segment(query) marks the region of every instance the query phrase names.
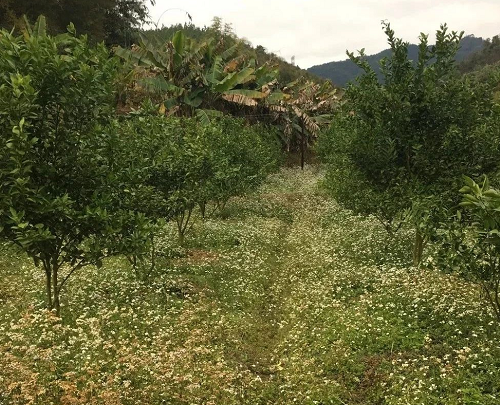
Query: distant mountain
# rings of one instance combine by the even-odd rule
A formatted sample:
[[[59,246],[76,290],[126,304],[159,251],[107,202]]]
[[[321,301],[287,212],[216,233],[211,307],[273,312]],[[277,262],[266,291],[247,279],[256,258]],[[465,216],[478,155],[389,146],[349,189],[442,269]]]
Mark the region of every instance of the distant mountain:
[[[348,59],[343,61],[331,62],[325,64],[314,66],[308,69],[309,72],[323,78],[330,79],[336,85],[343,87],[349,82],[355,79],[361,73],[361,69]],[[481,37],[465,36],[461,41],[461,46],[456,56],[457,62],[461,62],[470,55],[481,50],[485,42]],[[391,50],[387,49],[377,54],[368,56],[367,57],[368,62],[376,72],[379,72],[379,62],[382,58],[391,56]],[[409,59],[416,61],[418,58],[418,45],[411,44],[409,47]]]

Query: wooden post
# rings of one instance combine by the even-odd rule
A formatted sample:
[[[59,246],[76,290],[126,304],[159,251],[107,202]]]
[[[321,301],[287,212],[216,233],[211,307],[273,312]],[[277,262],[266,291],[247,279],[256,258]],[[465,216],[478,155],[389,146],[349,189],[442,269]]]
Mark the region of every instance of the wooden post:
[[[304,125],[304,121],[305,120],[301,119],[301,169],[304,170],[305,162],[305,140]]]

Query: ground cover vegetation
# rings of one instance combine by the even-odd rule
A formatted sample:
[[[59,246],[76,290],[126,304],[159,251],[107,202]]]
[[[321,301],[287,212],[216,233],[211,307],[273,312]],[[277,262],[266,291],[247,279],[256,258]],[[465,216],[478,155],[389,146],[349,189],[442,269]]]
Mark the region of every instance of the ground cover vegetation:
[[[480,289],[457,275],[413,267],[406,253],[412,242],[411,229],[404,229],[399,238],[390,238],[375,217],[357,216],[334,202],[322,188],[323,173],[308,165],[303,172],[298,168],[282,169],[254,193],[230,200],[222,212],[196,225],[182,248],[176,243],[176,223],[170,223],[157,238],[158,264],[146,283],[137,278],[128,261],[118,256],[105,260],[101,269],[91,267],[72,276],[62,297],[65,310],[63,321],[44,309],[44,297],[39,287],[43,277],[21,253],[9,247],[2,256],[0,359],[1,366],[0,397],[5,404],[83,403],[106,404],[160,403],[275,404],[497,404],[499,392],[499,330],[492,312],[479,300]]]
[[[109,48],[75,32],[75,26],[55,36],[48,33],[44,16],[33,27],[25,23],[22,34],[0,30],[0,350],[0,403],[10,404],[418,404],[497,404],[500,396],[500,347],[499,178],[500,112],[496,96],[500,80],[494,67],[460,76],[454,60],[462,35],[442,26],[432,47],[422,34],[417,64],[408,59],[408,44],[396,37],[389,24],[383,24],[393,55],[381,61],[382,83],[362,56],[349,55],[366,72],[339,97],[331,84],[302,78],[284,84],[273,61],[258,61],[228,29],[214,26],[210,36],[191,37],[179,29],[162,38],[143,34],[133,46]],[[280,168],[283,151],[302,151],[301,168]],[[323,166],[305,164],[306,152],[318,139]]]

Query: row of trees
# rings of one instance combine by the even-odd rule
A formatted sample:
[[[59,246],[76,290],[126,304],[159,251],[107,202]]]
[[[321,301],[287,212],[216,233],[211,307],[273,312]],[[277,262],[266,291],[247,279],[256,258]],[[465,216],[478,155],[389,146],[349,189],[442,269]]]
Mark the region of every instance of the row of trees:
[[[225,118],[214,120],[204,126],[190,117],[166,117],[155,104],[148,103],[129,116],[116,115],[116,86],[124,67],[118,58],[111,56],[105,45],[91,46],[85,37],[76,37],[73,25],[66,34],[51,36],[46,33],[45,20],[42,16],[33,28],[26,27],[26,35],[17,37],[4,30],[0,32],[0,134],[2,146],[0,150],[0,236],[23,249],[45,273],[47,306],[60,314],[60,294],[72,274],[87,265],[101,265],[104,257],[125,253],[139,273],[143,257],[154,248],[154,234],[161,221],[176,219],[181,240],[191,225],[192,212],[198,205],[204,213],[208,202],[221,207],[231,196],[241,194],[255,188],[276,165],[279,152],[274,131],[262,126],[251,126],[244,121]]]
[[[450,243],[451,234],[456,231],[453,219],[462,221],[466,234],[478,236],[469,247],[476,249],[486,234],[496,233],[498,218],[486,219],[495,212],[493,206],[487,207],[480,190],[486,191],[488,186],[479,187],[469,179],[466,191],[470,200],[464,204],[476,207],[475,215],[483,215],[487,224],[481,232],[472,231],[471,224],[476,222],[467,213],[456,215],[461,198],[458,192],[463,183],[463,175],[478,177],[484,174],[495,176],[500,168],[500,110],[495,105],[491,83],[479,82],[470,77],[459,76],[454,60],[462,34],[450,31],[443,25],[436,35],[436,44],[429,48],[427,35],[421,34],[417,64],[408,59],[408,43],[397,38],[389,24],[383,24],[393,56],[381,61],[382,83],[362,55],[348,55],[365,73],[346,89],[345,101],[330,129],[321,137],[319,148],[324,158],[329,164],[327,184],[336,198],[355,212],[374,215],[394,237],[403,223],[410,223],[415,229],[413,261],[416,266],[420,264],[427,241],[442,243],[448,237],[447,246],[458,247],[459,238]],[[461,260],[461,266],[477,276],[485,287],[487,295],[500,311],[498,296],[499,292],[500,268],[496,263],[497,259],[490,248],[473,263],[488,263],[489,271],[472,268],[471,261]],[[452,261],[448,255],[441,265],[449,266]],[[493,192],[485,192],[486,199],[493,198]]]
[[[183,30],[176,31],[166,43],[154,36],[142,35],[137,44],[130,49],[118,47],[114,50],[130,68],[121,99],[126,109],[131,107],[147,93],[159,105],[162,112],[170,116],[196,116],[202,123],[208,123],[213,118],[227,114],[244,117],[255,122],[267,122],[279,127],[283,146],[286,150],[301,149],[303,167],[305,151],[323,127],[327,127],[338,102],[335,89],[330,82],[319,83],[304,79],[298,79],[290,83],[281,83],[278,65],[269,63],[259,64],[245,49],[245,44],[233,36],[214,27],[210,29],[211,36],[203,36],[198,40],[187,37]]]

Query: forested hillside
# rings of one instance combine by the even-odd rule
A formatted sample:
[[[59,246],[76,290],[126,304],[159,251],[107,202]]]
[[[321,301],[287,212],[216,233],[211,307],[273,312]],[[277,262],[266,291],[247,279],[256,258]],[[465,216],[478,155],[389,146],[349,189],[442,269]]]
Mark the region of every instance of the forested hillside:
[[[63,1],[55,0],[0,0],[0,27],[10,30],[14,27],[21,30],[25,23],[25,19],[34,22],[41,13],[45,16],[49,24],[48,29],[54,34],[65,32],[68,25],[72,23],[80,34],[88,34],[92,41],[104,41],[109,45],[130,45],[138,29],[149,19],[148,6],[155,3],[155,0],[94,0],[90,1],[76,0],[67,0]]]
[[[362,73],[362,70],[354,63],[348,59],[343,61],[325,63],[325,64],[314,66],[308,69],[309,72],[318,76],[331,80],[335,85],[343,87]],[[473,36],[466,36],[460,42],[460,48],[454,57],[457,62],[462,61],[472,54],[482,49],[483,44],[485,41],[481,38],[477,38]],[[387,49],[377,54],[367,56],[367,60],[370,66],[376,73],[379,79],[383,77],[380,71],[379,61],[384,58],[391,56],[391,50]],[[409,44],[408,49],[408,57],[416,63],[418,59],[418,45],[413,44]]]
[[[497,65],[500,61],[500,36],[495,36],[491,39],[485,40],[481,49],[469,55],[459,64],[459,68],[462,73],[467,73],[480,70],[486,66],[491,65]]]

